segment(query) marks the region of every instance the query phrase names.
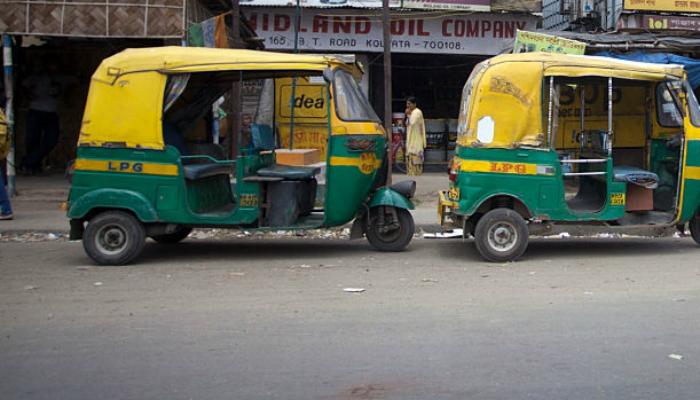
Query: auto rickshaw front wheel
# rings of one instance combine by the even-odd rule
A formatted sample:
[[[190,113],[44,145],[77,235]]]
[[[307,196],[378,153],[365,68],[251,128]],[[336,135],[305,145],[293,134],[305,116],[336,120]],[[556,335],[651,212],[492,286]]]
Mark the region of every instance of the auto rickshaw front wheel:
[[[89,220],[83,238],[83,246],[88,256],[100,265],[124,265],[136,258],[141,252],[145,243],[146,235],[144,225],[130,213],[122,211],[108,211],[98,214]]]
[[[699,211],[689,222],[689,227],[691,235],[695,242],[700,245],[700,213]]]
[[[508,208],[496,208],[483,215],[478,221],[474,232],[475,244],[481,256],[486,260],[492,262],[499,262],[512,261],[518,259],[525,251],[527,247],[529,231],[526,222],[520,214],[513,210]]]
[[[410,242],[413,236],[415,229],[414,221],[409,211],[405,209],[386,206],[382,206],[371,209],[369,224],[366,229],[366,235],[369,242],[376,250],[387,252],[396,252],[404,250]]]

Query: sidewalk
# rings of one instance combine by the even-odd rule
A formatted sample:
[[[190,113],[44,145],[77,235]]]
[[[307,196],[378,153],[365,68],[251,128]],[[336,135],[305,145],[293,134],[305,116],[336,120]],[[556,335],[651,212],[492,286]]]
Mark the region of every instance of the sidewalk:
[[[69,222],[65,215],[65,211],[61,207],[68,195],[69,185],[62,174],[53,174],[44,176],[17,176],[17,184],[18,196],[11,198],[15,219],[8,221],[0,221],[0,235],[31,233],[69,233]],[[393,181],[397,182],[409,179],[417,180],[417,188],[415,201],[416,209],[412,212],[416,226],[428,231],[438,231],[436,206],[437,202],[437,191],[447,187],[447,175],[443,173],[427,173],[418,177],[410,177],[400,174],[394,174]]]

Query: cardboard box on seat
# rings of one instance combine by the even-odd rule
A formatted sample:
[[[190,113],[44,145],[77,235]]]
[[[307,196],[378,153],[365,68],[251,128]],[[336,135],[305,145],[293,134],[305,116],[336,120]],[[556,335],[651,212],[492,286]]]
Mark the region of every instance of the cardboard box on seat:
[[[279,164],[284,165],[305,166],[317,163],[319,162],[321,153],[319,149],[275,149],[276,157],[276,163]]]

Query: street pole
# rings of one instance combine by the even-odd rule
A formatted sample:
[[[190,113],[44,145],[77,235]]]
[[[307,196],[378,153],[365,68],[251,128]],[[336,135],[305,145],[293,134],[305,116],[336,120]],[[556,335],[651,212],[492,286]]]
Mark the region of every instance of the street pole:
[[[10,146],[9,152],[6,159],[8,196],[16,196],[15,148],[14,123],[14,90],[12,48],[12,37],[6,34],[2,36],[4,76],[4,81],[6,101],[5,108],[7,127],[7,135],[9,140]]]
[[[293,76],[292,81],[292,85],[290,103],[290,126],[289,149],[293,150],[294,137],[294,133],[295,111],[295,104],[297,78]],[[299,53],[298,44],[298,37],[300,28],[301,18],[301,13],[300,0],[296,0],[295,14],[294,31],[294,48],[293,52],[296,54]]]
[[[229,150],[231,155],[231,159],[237,159],[240,149],[239,143],[241,143],[241,101],[242,71],[239,75],[239,80],[232,83],[231,98],[232,112],[231,125],[229,129]],[[241,48],[240,23],[240,0],[231,0],[232,32],[232,48]]]
[[[391,56],[391,38],[390,25],[389,0],[383,0],[382,16],[383,34],[383,48],[384,52],[383,56],[384,72],[384,126],[387,136],[387,166],[386,185],[391,185],[392,181],[393,158],[392,157],[392,140],[393,136],[392,131],[392,99]]]

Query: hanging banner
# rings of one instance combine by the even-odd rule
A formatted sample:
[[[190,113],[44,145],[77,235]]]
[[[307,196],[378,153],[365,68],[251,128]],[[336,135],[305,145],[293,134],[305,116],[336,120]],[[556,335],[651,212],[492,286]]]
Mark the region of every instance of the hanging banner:
[[[474,13],[463,15],[445,15],[437,17],[421,15],[417,16],[394,17],[391,24],[392,42],[392,52],[403,53],[458,54],[496,55],[510,48],[518,30],[535,29],[538,17],[522,14],[500,14]],[[342,9],[302,14],[298,45],[302,51],[361,52],[383,52],[381,14],[365,13],[358,15],[357,11]],[[294,8],[252,8],[245,10],[246,16],[259,37],[264,38],[265,49],[274,50],[293,50],[294,32],[293,28]]]
[[[424,9],[458,10],[471,11],[486,12],[490,12],[490,0],[403,0],[403,8]]]
[[[550,35],[540,33],[524,31],[519,30],[514,44],[513,53],[537,52],[538,51],[552,53],[558,53],[582,55],[585,54],[586,44],[582,42]]]
[[[364,8],[374,8],[381,9],[383,5],[382,0],[300,0],[300,6],[306,8],[322,8],[341,7]],[[283,6],[287,7],[296,5],[296,0],[240,0],[240,6]],[[389,8],[397,8],[401,6],[401,0],[389,0]]]
[[[700,1],[696,0],[624,0],[624,4],[623,6],[625,10],[635,10],[658,11],[668,11],[681,12],[696,13],[700,12]]]

